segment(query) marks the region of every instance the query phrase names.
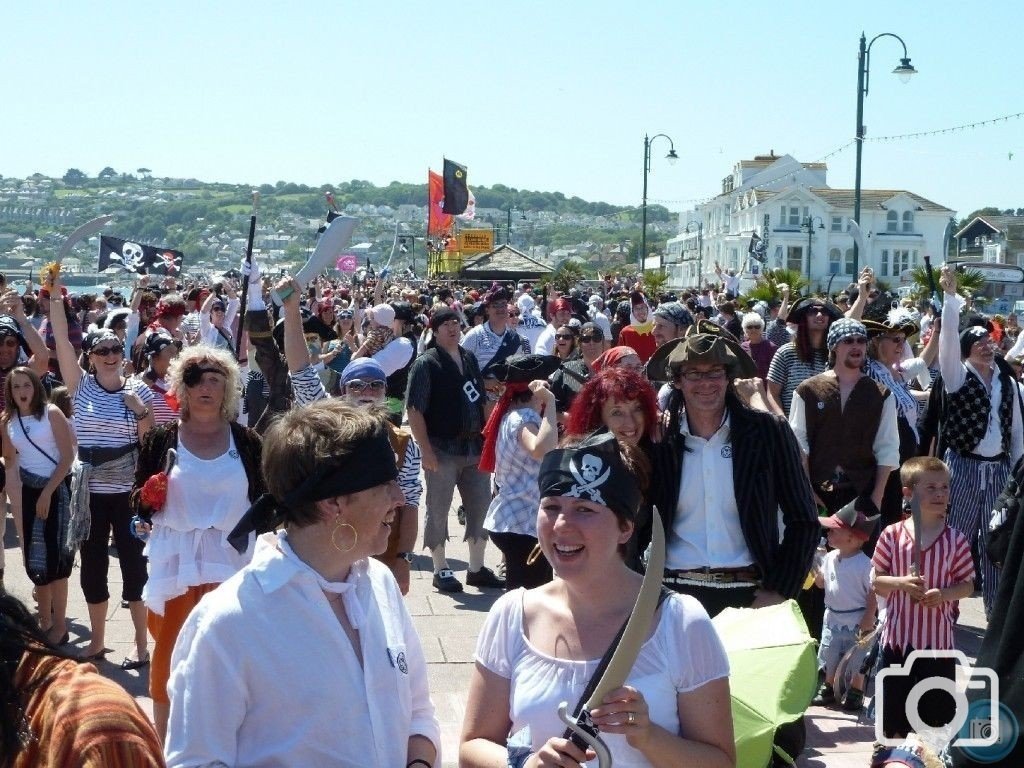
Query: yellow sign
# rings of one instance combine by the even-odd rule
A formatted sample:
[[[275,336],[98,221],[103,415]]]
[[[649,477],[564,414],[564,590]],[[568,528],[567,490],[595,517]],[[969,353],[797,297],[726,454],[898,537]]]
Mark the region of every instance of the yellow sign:
[[[494,232],[490,229],[465,229],[459,235],[460,251],[464,254],[486,253],[494,249]]]

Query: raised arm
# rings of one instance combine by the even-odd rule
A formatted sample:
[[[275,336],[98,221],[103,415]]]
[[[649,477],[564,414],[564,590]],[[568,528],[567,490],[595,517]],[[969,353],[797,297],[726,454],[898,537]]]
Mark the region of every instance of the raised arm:
[[[13,315],[19,327],[31,354],[28,365],[40,377],[44,376],[48,370],[49,352],[44,340],[35,327],[26,316],[23,302],[21,297],[15,289],[9,289],[0,300],[0,306]]]
[[[84,372],[79,364],[77,355],[69,337],[68,323],[63,299],[61,282],[59,272],[47,286],[51,296],[49,320],[55,342],[57,357],[61,376],[69,391],[69,395],[73,399],[80,383]]]

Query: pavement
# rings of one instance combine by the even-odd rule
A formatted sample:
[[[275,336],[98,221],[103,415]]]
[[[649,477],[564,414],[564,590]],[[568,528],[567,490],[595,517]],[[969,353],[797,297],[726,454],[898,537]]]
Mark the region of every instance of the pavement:
[[[415,559],[407,605],[420,636],[428,666],[429,685],[442,731],[442,753],[446,767],[457,765],[458,742],[465,709],[476,638],[488,610],[500,593],[496,590],[480,590],[469,586],[460,594],[442,594],[433,589],[430,557],[419,554]],[[872,723],[841,711],[812,706],[807,712],[807,747],[796,763],[802,768],[866,768],[870,764],[871,746],[874,740]],[[97,664],[101,672],[128,689],[147,713],[152,714],[152,702],[148,695],[148,668],[135,671],[120,670],[119,663],[132,649],[133,628],[127,609],[120,607],[120,574],[115,557],[111,560],[110,579],[111,596],[107,630],[108,661]],[[4,544],[6,559],[5,588],[31,606],[31,585],[24,571],[13,520],[8,516]],[[980,596],[961,601],[961,617],[957,632],[957,645],[973,661],[981,644],[985,623]],[[72,648],[85,649],[89,634],[86,605],[79,586],[77,565],[70,582],[68,614]],[[458,578],[464,581],[469,551],[463,542],[454,540],[448,546],[449,561]],[[456,500],[448,523],[454,539],[462,533],[455,514]],[[486,564],[496,568],[500,555],[492,545],[488,547]]]

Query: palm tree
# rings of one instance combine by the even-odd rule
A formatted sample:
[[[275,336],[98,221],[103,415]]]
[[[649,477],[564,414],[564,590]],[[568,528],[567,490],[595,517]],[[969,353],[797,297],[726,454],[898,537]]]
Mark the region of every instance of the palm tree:
[[[986,282],[986,277],[979,271],[968,267],[957,271],[958,294],[966,298],[970,298],[982,291]],[[912,271],[913,288],[911,296],[916,302],[929,298],[932,292],[929,281],[927,269],[923,266],[917,266]],[[941,293],[939,286],[940,269],[932,268],[932,275],[936,291]]]
[[[579,263],[572,259],[567,259],[558,265],[558,266],[547,278],[541,281],[541,284],[547,284],[560,291],[566,293],[587,278],[582,267]]]
[[[643,272],[643,291],[646,296],[656,298],[663,290],[668,280],[668,275],[663,272],[659,269],[647,270]]]
[[[747,300],[764,301],[772,299],[781,299],[781,291],[777,288],[781,284],[787,284],[790,289],[790,296],[794,298],[801,294],[808,285],[808,281],[803,277],[800,271],[783,268],[764,270],[763,275],[746,295],[739,297],[738,301],[742,302],[739,306],[744,306]]]

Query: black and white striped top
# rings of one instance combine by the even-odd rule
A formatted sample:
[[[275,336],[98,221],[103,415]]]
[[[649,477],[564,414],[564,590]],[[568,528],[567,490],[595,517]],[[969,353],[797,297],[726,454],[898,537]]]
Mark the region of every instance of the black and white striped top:
[[[100,386],[93,374],[84,374],[73,400],[73,425],[78,445],[82,447],[118,447],[138,442],[138,424],[135,416],[124,403],[123,394],[126,389],[135,393],[148,408],[153,406],[153,392],[137,380],[129,379],[123,389],[111,392]],[[134,480],[133,473],[126,473],[124,479],[115,482],[90,481],[90,493],[122,493],[131,491]]]

